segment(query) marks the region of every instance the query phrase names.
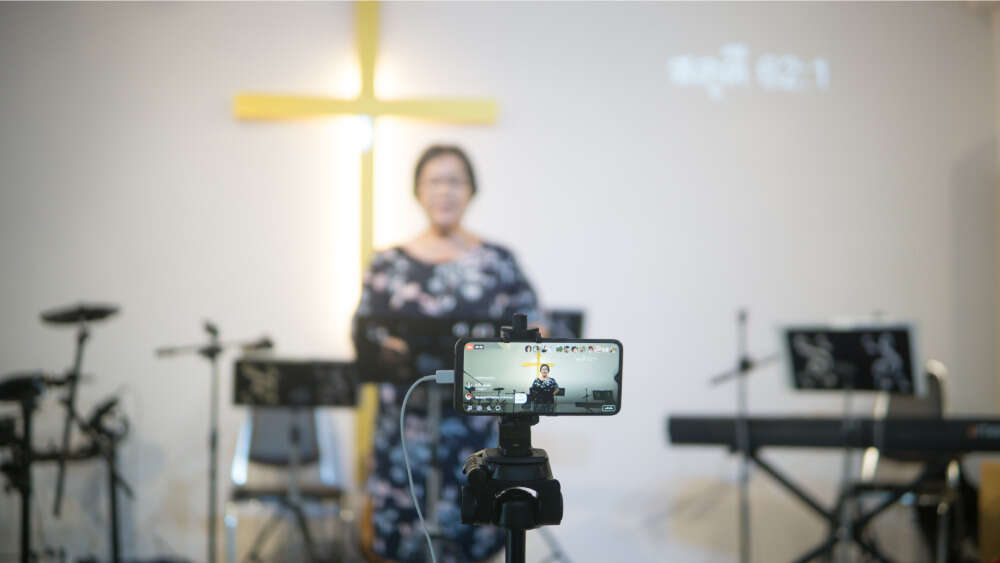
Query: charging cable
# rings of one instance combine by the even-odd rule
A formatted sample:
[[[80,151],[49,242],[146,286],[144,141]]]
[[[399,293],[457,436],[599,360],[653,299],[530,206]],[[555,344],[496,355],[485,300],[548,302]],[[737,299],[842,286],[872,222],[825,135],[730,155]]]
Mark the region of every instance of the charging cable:
[[[431,537],[422,513],[415,491],[411,467],[406,447],[405,411],[408,399],[415,388],[422,383],[431,381],[441,384],[453,384],[455,379],[454,370],[437,370],[435,374],[422,377],[413,383],[405,394],[402,404],[400,415],[400,436],[411,496],[428,545],[432,563],[437,562]]]

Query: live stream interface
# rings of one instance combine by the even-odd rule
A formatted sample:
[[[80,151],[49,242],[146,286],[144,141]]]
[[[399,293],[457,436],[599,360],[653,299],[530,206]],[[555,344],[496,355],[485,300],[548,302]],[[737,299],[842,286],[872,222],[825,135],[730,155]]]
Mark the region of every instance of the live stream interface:
[[[616,377],[619,372],[621,349],[613,342],[581,343],[468,342],[463,351],[463,401],[460,406],[469,414],[509,414],[525,412],[539,414],[613,414],[618,407],[620,387]]]

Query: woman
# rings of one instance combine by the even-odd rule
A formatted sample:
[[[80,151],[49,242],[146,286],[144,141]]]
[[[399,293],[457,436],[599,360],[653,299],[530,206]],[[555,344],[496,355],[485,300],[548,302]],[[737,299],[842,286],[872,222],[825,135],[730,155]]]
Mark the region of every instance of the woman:
[[[358,315],[387,315],[510,319],[514,312],[525,312],[531,322],[539,317],[536,295],[509,251],[464,229],[462,219],[477,190],[473,167],[463,150],[453,146],[431,146],[420,156],[414,171],[414,194],[429,219],[427,230],[409,242],[376,254],[365,277]],[[380,384],[374,446],[374,471],[368,485],[372,503],[372,538],[370,551],[379,558],[405,561],[424,560],[427,545],[409,494],[399,434],[400,404],[409,384]],[[443,393],[440,441],[436,447],[442,470],[442,491],[437,506],[438,522],[446,540],[435,542],[439,561],[483,561],[504,547],[504,532],[496,528],[463,526],[460,521],[460,487],[464,482],[462,466],[469,455],[486,447],[495,447],[498,439],[494,417],[468,417],[453,411],[450,389]],[[421,508],[427,510],[422,491],[431,450],[427,432],[427,397],[425,388],[414,392],[407,405],[407,446]],[[425,358],[410,358],[406,342],[391,335],[359,334],[355,331],[356,344],[362,338],[377,339],[385,358],[418,363],[425,374],[447,365],[428,366]]]
[[[558,385],[555,379],[550,376],[550,366],[547,364],[542,364],[529,390],[529,399],[535,412],[552,412],[554,407],[554,396],[558,389]]]

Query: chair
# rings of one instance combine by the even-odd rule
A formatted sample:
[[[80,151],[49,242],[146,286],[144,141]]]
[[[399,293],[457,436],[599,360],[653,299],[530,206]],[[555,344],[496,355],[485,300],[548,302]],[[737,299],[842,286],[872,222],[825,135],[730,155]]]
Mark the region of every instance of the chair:
[[[932,546],[936,563],[946,563],[954,553],[951,534],[953,527],[958,538],[962,539],[964,531],[963,503],[960,489],[962,481],[959,459],[950,459],[944,472],[940,478],[928,483],[909,498],[905,497],[902,503],[912,505],[919,513],[922,508],[936,512],[936,538]],[[924,396],[882,394],[877,400],[874,411],[874,419],[911,418],[944,418],[945,386],[948,369],[940,362],[931,359],[926,366]],[[915,465],[924,466],[942,459],[922,452],[882,451],[874,447],[868,447],[863,455],[859,491],[863,493],[883,493],[891,491],[901,485],[899,481],[877,479],[881,466],[894,465],[897,469]]]
[[[236,562],[236,528],[239,520],[235,509],[240,503],[255,502],[274,505],[278,509],[261,530],[244,560],[260,562],[260,551],[283,517],[291,514],[305,547],[307,559],[316,561],[316,547],[309,529],[306,504],[333,504],[339,514],[344,489],[333,425],[328,414],[320,409],[294,409],[267,407],[251,407],[239,433],[231,469],[232,487],[226,509],[227,546],[226,553],[228,563]]]

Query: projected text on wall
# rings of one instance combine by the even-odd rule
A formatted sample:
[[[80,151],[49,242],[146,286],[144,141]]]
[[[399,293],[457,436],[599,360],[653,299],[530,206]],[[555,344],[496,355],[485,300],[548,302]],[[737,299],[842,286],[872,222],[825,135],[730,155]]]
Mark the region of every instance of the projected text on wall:
[[[826,91],[830,86],[830,67],[826,58],[818,57],[810,59],[791,54],[762,53],[753,57],[747,44],[728,44],[721,47],[718,55],[702,55],[686,54],[674,56],[667,61],[668,79],[677,86],[702,88],[711,99],[719,101],[724,99],[729,90],[756,86],[766,91],[791,92]]]

